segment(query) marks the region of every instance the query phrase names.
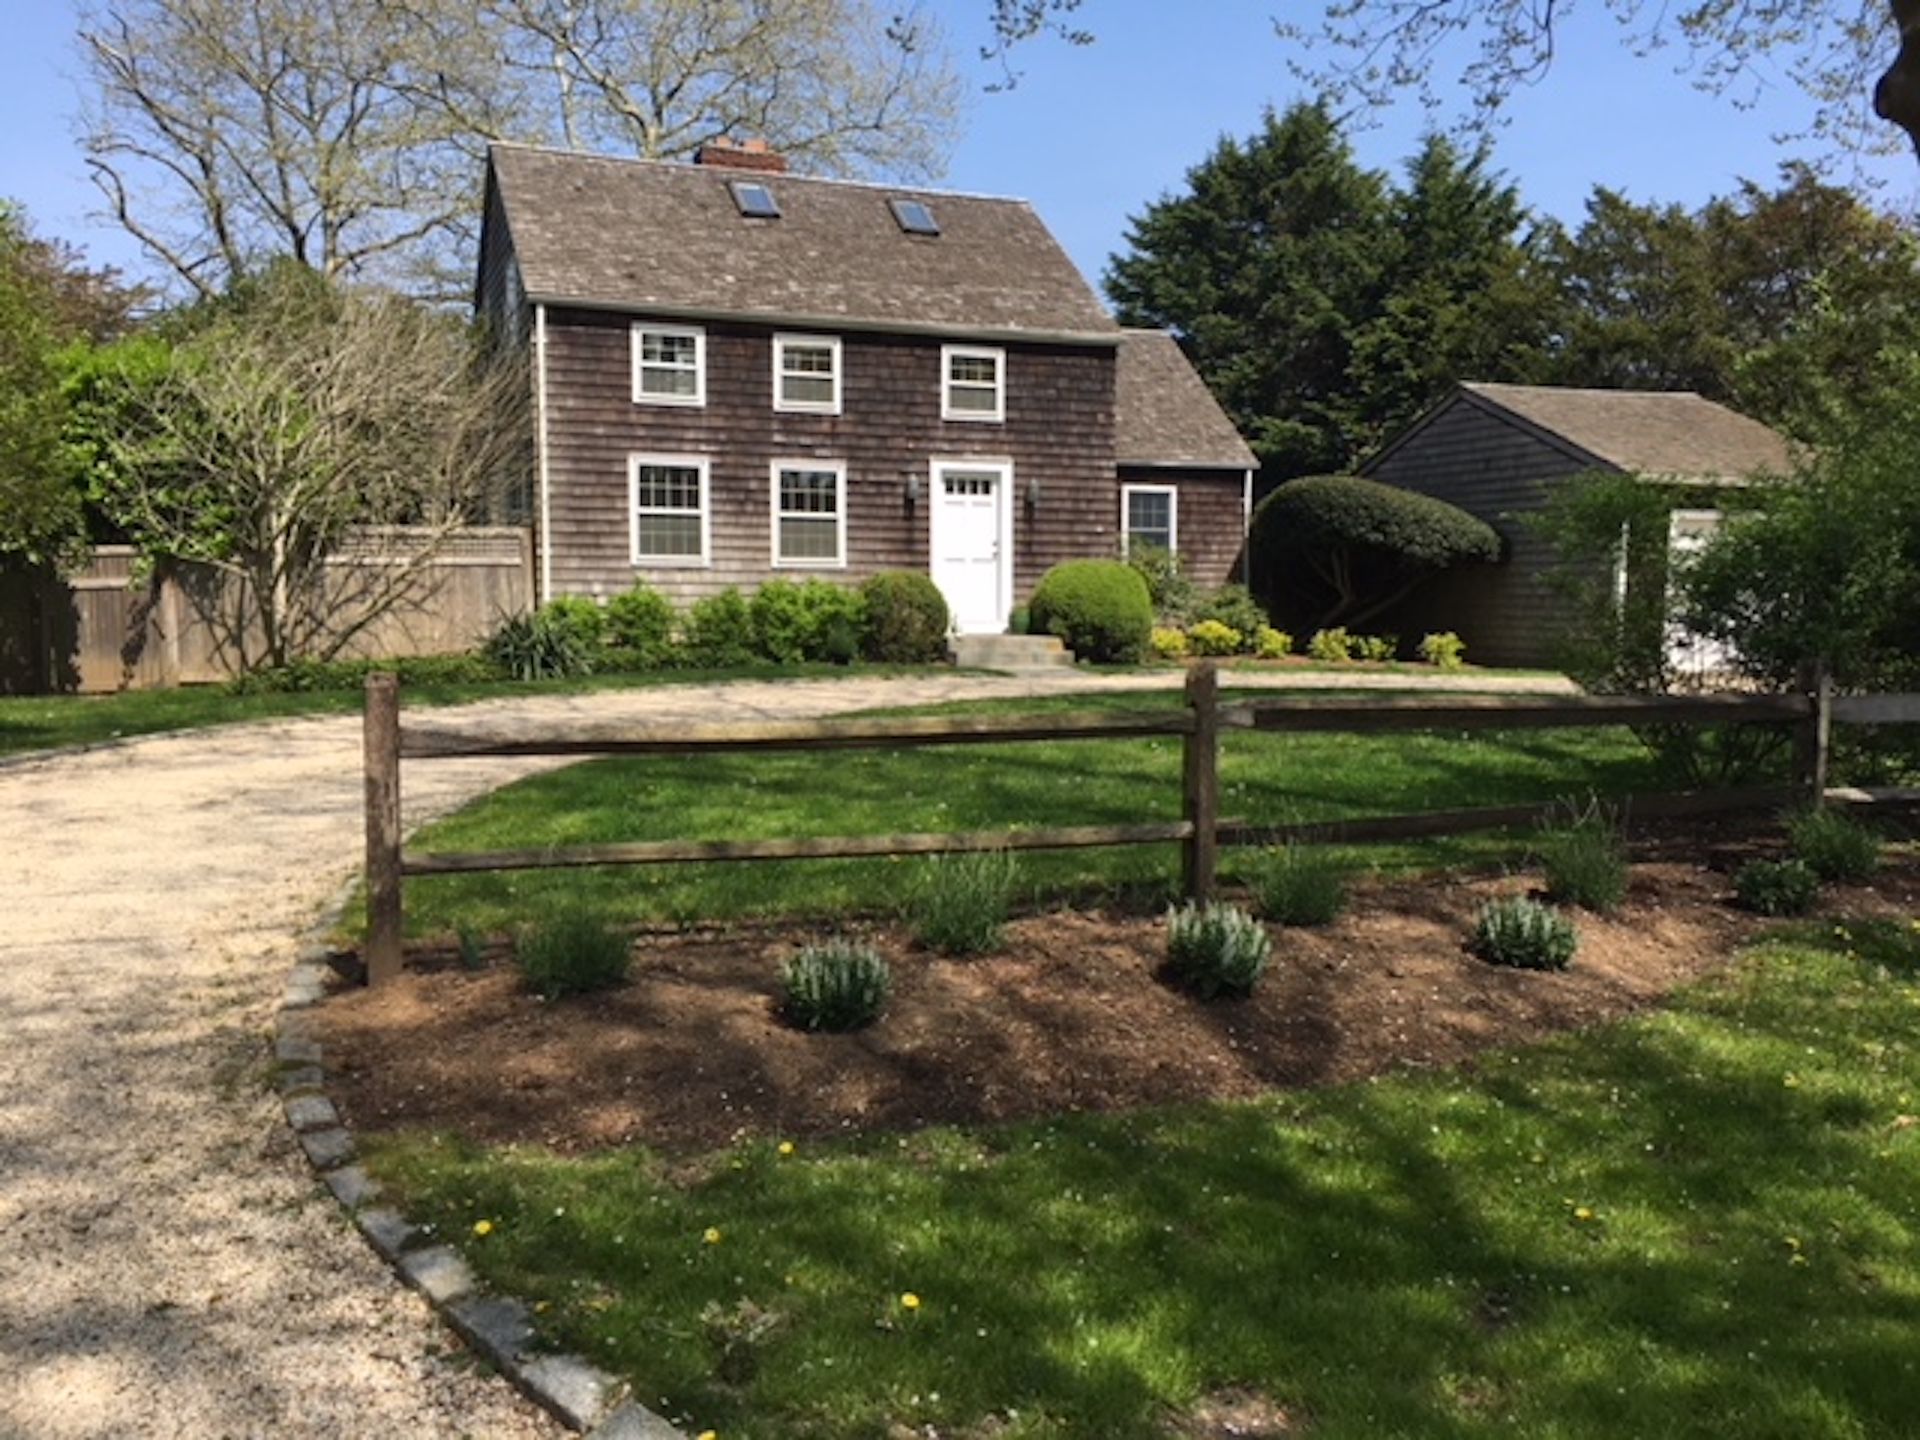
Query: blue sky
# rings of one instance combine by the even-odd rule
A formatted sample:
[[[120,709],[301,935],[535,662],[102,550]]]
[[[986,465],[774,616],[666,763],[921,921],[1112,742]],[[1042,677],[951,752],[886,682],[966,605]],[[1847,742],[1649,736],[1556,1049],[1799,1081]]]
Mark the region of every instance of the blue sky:
[[[1127,216],[1172,189],[1224,134],[1248,134],[1267,105],[1283,107],[1302,95],[1287,66],[1290,51],[1272,32],[1273,4],[1235,0],[1085,0],[1084,22],[1099,38],[1086,48],[1036,41],[1017,55],[1022,81],[1009,93],[975,95],[944,183],[955,188],[1029,197],[1096,284],[1110,254],[1122,244]],[[1806,101],[1785,82],[1764,93],[1752,111],[1697,92],[1665,62],[1632,58],[1601,11],[1574,13],[1561,53],[1574,60],[1517,97],[1496,142],[1496,159],[1538,211],[1574,220],[1595,183],[1622,189],[1637,199],[1697,203],[1747,177],[1769,181],[1780,162],[1800,152],[1771,138],[1806,122]],[[34,0],[8,13],[9,42],[0,61],[0,194],[24,201],[42,231],[78,241],[98,260],[138,268],[138,251],[111,224],[88,217],[98,202],[73,139],[77,64],[71,41],[73,14],[65,0]],[[1430,118],[1411,99],[1354,136],[1363,163],[1395,169],[1413,149]],[[1920,201],[1920,167],[1908,153],[1846,165],[1838,177],[1878,184],[1877,201],[1907,211]],[[968,73],[983,86],[997,72],[971,58],[985,34],[988,0],[932,0],[947,22]]]

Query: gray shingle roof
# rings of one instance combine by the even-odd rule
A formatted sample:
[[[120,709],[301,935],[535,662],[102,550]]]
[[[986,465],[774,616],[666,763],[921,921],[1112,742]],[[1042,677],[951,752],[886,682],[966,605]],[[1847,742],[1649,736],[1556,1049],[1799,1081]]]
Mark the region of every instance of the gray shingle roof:
[[[1467,383],[1462,391],[1551,434],[1600,461],[1628,472],[1702,480],[1743,481],[1760,475],[1783,476],[1793,468],[1794,454],[1790,441],[1764,424],[1690,391],[1667,392]]]
[[[977,335],[1077,338],[1112,344],[1119,328],[1030,206],[1023,201],[784,175],[758,175],[681,163],[611,158],[496,144],[490,160],[529,297],[664,313],[749,316],[774,320]],[[741,216],[726,186],[737,179],[765,182],[777,197],[781,218],[760,221]],[[920,198],[931,207],[943,233],[932,237],[904,234],[886,204],[890,197]]]
[[[1200,467],[1254,468],[1258,461],[1170,334],[1156,330],[1124,329],[1116,370],[1116,460],[1123,464],[1189,464]]]

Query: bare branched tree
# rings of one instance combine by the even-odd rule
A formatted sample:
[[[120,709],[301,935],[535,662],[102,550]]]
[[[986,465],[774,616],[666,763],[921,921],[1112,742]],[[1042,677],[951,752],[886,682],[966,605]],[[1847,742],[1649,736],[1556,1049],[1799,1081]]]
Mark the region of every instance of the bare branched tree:
[[[892,15],[872,0],[90,0],[79,35],[92,86],[85,120],[87,157],[113,217],[177,278],[205,297],[280,256],[328,276],[374,277],[441,298],[458,293],[477,208],[480,149],[490,138],[548,142],[654,157],[682,156],[717,136],[758,137],[826,173],[937,174],[952,135],[961,93],[942,34],[917,8]]]
[[[110,401],[122,418],[100,466],[103,509],[152,560],[196,565],[218,577],[203,609],[236,671],[303,658],[331,659],[383,616],[431,598],[437,558],[458,530],[494,518],[504,484],[524,469],[526,377],[517,358],[483,351],[468,326],[391,294],[340,288],[284,265],[174,348],[168,365]]]

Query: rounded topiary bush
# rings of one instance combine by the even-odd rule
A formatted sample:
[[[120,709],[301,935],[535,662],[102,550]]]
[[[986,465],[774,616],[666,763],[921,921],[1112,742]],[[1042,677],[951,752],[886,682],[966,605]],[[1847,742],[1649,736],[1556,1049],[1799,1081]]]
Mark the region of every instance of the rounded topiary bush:
[[[1083,661],[1138,662],[1145,652],[1153,626],[1153,608],[1145,581],[1134,567],[1118,561],[1076,560],[1056,565],[1044,574],[1029,603],[1035,631],[1056,635]]]
[[[943,595],[928,575],[909,571],[888,571],[872,576],[861,586],[860,596],[864,609],[864,652],[870,660],[892,663],[929,663],[945,658],[950,613]]]

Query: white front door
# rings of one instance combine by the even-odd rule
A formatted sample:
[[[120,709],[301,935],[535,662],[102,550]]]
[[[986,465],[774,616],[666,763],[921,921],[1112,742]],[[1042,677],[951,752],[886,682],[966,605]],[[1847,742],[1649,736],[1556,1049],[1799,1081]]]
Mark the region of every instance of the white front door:
[[[1697,635],[1671,619],[1671,583],[1666,641],[1668,663],[1680,676],[1698,681],[1724,674],[1732,669],[1735,657],[1731,649],[1723,643]],[[1676,509],[1669,514],[1669,575],[1707,547],[1719,530],[1722,519],[1721,511],[1710,509]]]
[[[1012,465],[1005,462],[934,462],[931,477],[930,538],[932,577],[947,601],[955,630],[963,634],[996,634],[1004,631],[1011,606],[1011,511]]]

